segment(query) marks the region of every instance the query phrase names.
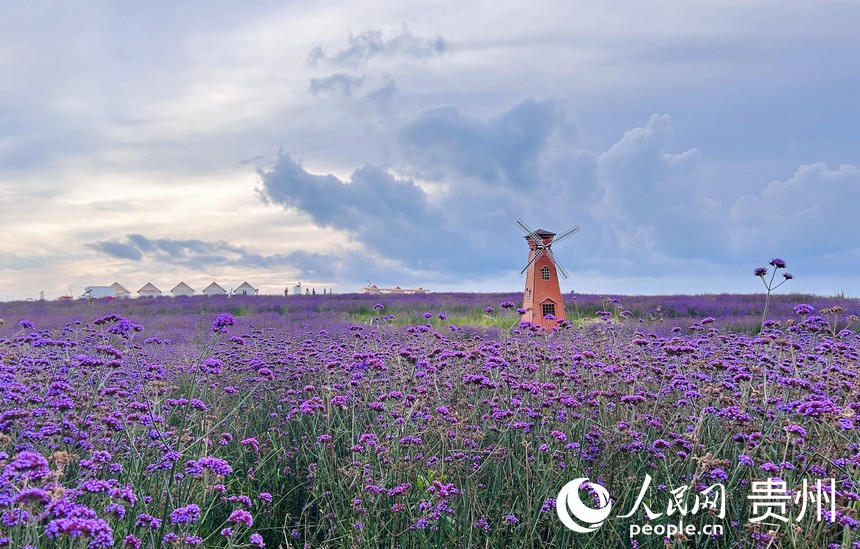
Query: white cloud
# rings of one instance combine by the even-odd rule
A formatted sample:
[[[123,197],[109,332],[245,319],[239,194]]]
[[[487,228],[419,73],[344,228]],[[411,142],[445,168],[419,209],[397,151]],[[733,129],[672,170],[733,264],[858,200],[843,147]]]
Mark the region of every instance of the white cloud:
[[[698,184],[697,167],[701,154],[696,148],[679,153],[669,152],[674,131],[670,117],[653,115],[646,126],[627,131],[621,140],[598,158],[598,185],[604,196],[591,208],[595,220],[601,219],[600,227],[604,232],[603,246],[615,245],[622,256],[642,268],[642,261],[661,261],[668,257],[696,259],[710,256],[722,242],[722,215],[719,203],[704,195]]]
[[[860,202],[860,167],[853,165],[843,165],[831,171],[823,162],[799,167],[792,177],[784,181],[773,181],[757,194],[741,196],[730,210],[732,248],[739,253],[761,250],[773,250],[773,254],[787,257],[828,258],[825,269],[840,272],[855,272],[860,265],[860,241],[853,237],[856,232],[857,207]]]

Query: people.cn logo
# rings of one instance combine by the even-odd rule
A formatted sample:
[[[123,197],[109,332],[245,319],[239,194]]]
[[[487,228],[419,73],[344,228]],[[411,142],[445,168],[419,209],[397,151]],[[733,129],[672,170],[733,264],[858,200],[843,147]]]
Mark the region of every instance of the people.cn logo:
[[[577,478],[563,486],[557,497],[556,508],[559,518],[566,527],[575,532],[582,533],[590,533],[596,531],[603,523],[609,515],[612,507],[608,491],[602,486],[596,483],[588,482],[588,478]],[[580,498],[579,489],[584,486],[591,489],[597,496],[599,503],[599,507],[593,508],[585,505]]]

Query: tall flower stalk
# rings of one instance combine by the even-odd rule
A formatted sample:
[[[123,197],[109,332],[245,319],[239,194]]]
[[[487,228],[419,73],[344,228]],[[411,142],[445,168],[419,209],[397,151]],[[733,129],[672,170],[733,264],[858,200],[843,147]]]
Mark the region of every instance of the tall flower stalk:
[[[754,274],[760,278],[766,289],[766,298],[761,321],[759,335],[763,332],[770,300],[772,292],[789,280],[793,278],[792,274],[785,271],[782,275],[782,279],[777,283],[775,283],[778,270],[786,268],[786,262],[779,258],[773,258],[769,264],[775,268],[769,280],[766,280],[768,269],[765,267],[759,267],[754,270]]]
[[[763,333],[767,317],[767,313],[772,292],[793,277],[794,276],[787,272],[782,273],[782,279],[777,283],[775,283],[778,270],[786,268],[786,262],[780,258],[772,258],[770,264],[774,269],[769,280],[766,280],[768,269],[765,267],[759,267],[754,270],[754,274],[760,278],[766,289],[766,298],[760,325],[759,336]],[[767,403],[767,392],[768,386],[767,367],[763,366],[763,402]],[[758,364],[758,356],[761,343],[759,343],[756,348],[755,363]]]

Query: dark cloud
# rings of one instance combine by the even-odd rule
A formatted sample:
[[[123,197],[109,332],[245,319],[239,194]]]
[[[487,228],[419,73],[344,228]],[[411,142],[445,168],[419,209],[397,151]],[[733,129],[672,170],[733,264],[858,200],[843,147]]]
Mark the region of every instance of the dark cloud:
[[[546,179],[544,168],[565,170],[571,167],[555,161],[550,151],[554,139],[568,143],[576,132],[560,131],[566,118],[554,103],[528,100],[486,121],[468,117],[451,106],[423,112],[399,131],[404,160],[396,170],[445,186],[442,191],[422,187],[412,178],[394,175],[394,170],[368,163],[355,171],[347,181],[334,176],[310,173],[288,154],[282,154],[271,170],[259,170],[261,198],[309,214],[316,224],[343,231],[382,261],[392,261],[401,270],[431,271],[441,278],[452,272],[476,277],[503,269],[516,270],[525,248],[514,222],[519,217],[530,216],[535,224],[556,224],[563,229],[575,223],[571,219],[587,211],[579,204],[569,203],[574,189]],[[592,158],[585,165],[574,159],[576,167],[593,166]],[[554,206],[547,212],[543,200],[549,200]]]
[[[473,117],[450,105],[426,110],[401,126],[398,133],[401,157],[395,169],[366,164],[347,180],[310,173],[288,155],[282,154],[271,170],[259,170],[263,198],[309,215],[318,225],[343,231],[382,261],[394,261],[397,269],[431,271],[444,278],[447,273],[480,277],[506,270],[519,271],[526,248],[514,220],[522,217],[530,226],[560,232],[577,223],[584,230],[557,250],[558,258],[569,270],[614,268],[620,274],[657,273],[690,261],[699,263],[726,248],[727,232],[723,208],[704,194],[697,183],[698,150],[671,153],[673,126],[668,116],[654,116],[645,127],[630,130],[608,151],[598,154],[576,147],[576,129],[562,106],[557,102],[525,100],[486,120]],[[430,182],[436,186],[421,186],[416,181]]]
[[[143,259],[143,254],[140,249],[132,244],[113,241],[103,241],[89,244],[88,247],[117,258],[122,259],[127,259],[135,261],[139,261]]]
[[[411,270],[381,254],[360,250],[347,250],[334,254],[318,253],[299,250],[284,254],[274,254],[266,255],[250,252],[243,248],[223,241],[205,241],[194,239],[152,239],[140,234],[132,234],[121,240],[100,241],[86,245],[90,248],[115,258],[141,262],[158,263],[200,270],[226,266],[265,270],[282,270],[287,267],[291,275],[306,280],[362,283],[369,279],[385,285],[399,284],[403,286],[427,284],[428,277],[436,280],[447,277],[425,271]]]
[[[363,100],[374,107],[379,111],[387,111],[398,94],[398,88],[394,80],[388,77],[384,77],[384,84],[377,88],[367,93],[363,98]]]
[[[471,117],[452,106],[442,106],[425,110],[418,117],[404,125],[400,131],[400,136],[409,164],[422,177],[433,179],[446,179],[461,176],[523,189],[535,187],[541,179],[537,173],[539,156],[546,148],[550,137],[558,131],[564,119],[563,113],[555,103],[526,100],[485,121]]]
[[[309,53],[308,60],[310,64],[314,65],[325,62],[335,66],[356,66],[364,63],[373,57],[388,57],[401,56],[413,58],[428,58],[441,55],[449,51],[449,46],[443,37],[420,38],[412,34],[407,27],[403,27],[399,34],[386,39],[381,30],[370,30],[347,37],[347,46],[330,56],[321,45],[315,46]]]
[[[363,83],[364,77],[356,77],[346,73],[340,72],[321,78],[313,78],[310,82],[310,91],[315,95],[327,92],[345,96],[352,96],[354,89],[360,87]]]
[[[262,185],[261,194],[267,199],[288,208],[295,208],[311,216],[317,225],[348,231],[351,237],[363,243],[366,247],[387,257],[401,259],[414,266],[440,266],[447,255],[438,245],[439,239],[447,242],[455,237],[439,225],[444,219],[442,213],[430,204],[426,193],[410,179],[399,179],[380,167],[368,164],[356,170],[348,181],[342,181],[333,175],[317,175],[309,173],[286,153],[282,153],[272,170],[259,170]]]
[[[286,254],[261,255],[249,252],[243,248],[224,241],[204,241],[196,239],[152,239],[140,234],[126,235],[125,241],[118,240],[100,241],[88,244],[90,248],[116,258],[138,261],[145,260],[193,268],[202,268],[212,266],[242,266],[269,269],[286,266],[302,267],[296,263],[305,257]],[[322,260],[315,256],[315,264],[319,265]]]
[[[131,243],[141,251],[145,253],[153,251],[155,247],[152,241],[142,235],[138,234],[133,234],[126,236],[130,243]]]

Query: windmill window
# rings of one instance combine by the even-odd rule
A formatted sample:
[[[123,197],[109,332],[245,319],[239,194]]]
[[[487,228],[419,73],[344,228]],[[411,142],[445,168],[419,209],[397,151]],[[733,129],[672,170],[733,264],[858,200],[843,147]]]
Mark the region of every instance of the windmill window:
[[[541,305],[542,309],[542,316],[546,317],[546,316],[551,314],[555,316],[555,304],[553,303],[545,303]]]
[[[543,280],[549,280],[550,278],[550,270],[547,266],[543,266],[541,270],[541,276]]]

